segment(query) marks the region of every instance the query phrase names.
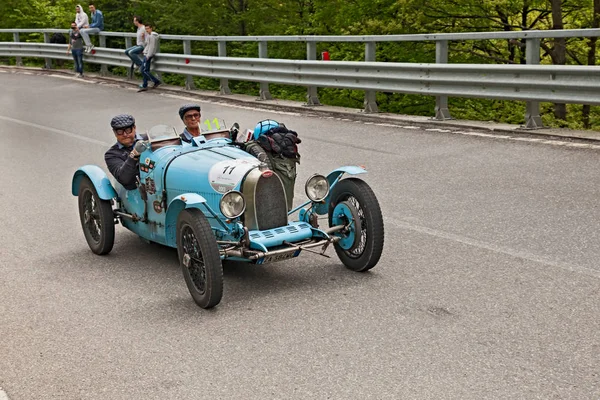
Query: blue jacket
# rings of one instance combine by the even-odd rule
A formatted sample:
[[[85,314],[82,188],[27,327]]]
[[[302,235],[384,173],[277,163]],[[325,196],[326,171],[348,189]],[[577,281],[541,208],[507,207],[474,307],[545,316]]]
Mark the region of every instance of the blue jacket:
[[[98,28],[101,30],[105,29],[104,28],[104,20],[102,12],[100,10],[96,10],[96,12],[91,15],[92,19],[92,23],[88,26],[91,28]]]

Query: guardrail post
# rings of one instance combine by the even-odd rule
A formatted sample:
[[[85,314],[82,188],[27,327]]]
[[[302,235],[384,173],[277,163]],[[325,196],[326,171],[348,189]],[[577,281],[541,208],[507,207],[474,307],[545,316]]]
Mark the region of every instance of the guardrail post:
[[[101,35],[100,37],[99,35],[99,47],[104,48],[106,48],[106,37]],[[103,77],[104,76],[108,75],[108,69],[106,64],[102,64],[100,69],[100,73]]]
[[[164,82],[163,79],[161,72],[157,71],[156,70],[157,67],[156,62],[156,58],[153,58],[152,67],[151,65],[151,70],[157,78],[159,81]],[[156,40],[157,40],[157,49],[156,53],[154,57],[157,57],[161,51],[160,46],[161,40],[159,35]]]
[[[128,69],[127,75],[127,79],[130,80],[132,80],[134,76],[135,65],[132,61],[132,67]],[[132,47],[132,38],[130,37],[125,37],[125,48],[127,49],[131,47]]]
[[[378,113],[378,108],[376,100],[376,92],[371,90],[365,91],[364,106],[364,111],[367,113]],[[365,42],[365,62],[372,62],[376,61],[376,42]]]
[[[267,82],[261,82],[260,85],[260,95],[259,100],[268,100],[272,99],[272,97],[269,91],[269,83]],[[259,41],[258,46],[259,58],[268,58],[267,51],[267,42],[265,41]]]
[[[13,35],[13,41],[16,43],[20,42],[19,32],[14,32]],[[15,57],[16,65],[17,66],[23,66],[22,59],[21,57]]]
[[[45,58],[45,68],[48,69],[52,69],[53,67],[51,58]],[[44,37],[44,42],[46,43],[50,43],[50,33],[45,32],[43,33]]]
[[[321,105],[321,104],[318,98],[318,92],[316,86],[307,86],[307,106],[317,106]],[[307,60],[312,61],[317,59],[316,42],[307,42]]]
[[[220,80],[220,94],[225,95],[230,95],[231,93],[228,82],[228,79],[222,78]],[[218,56],[221,57],[226,57],[227,55],[226,46],[226,42],[224,41],[219,41],[218,44]]]
[[[448,107],[448,96],[436,96],[435,116],[434,119],[437,120],[447,120],[452,119]],[[436,64],[444,64],[448,62],[448,41],[441,40],[443,41],[436,41]]]
[[[525,125],[524,129],[536,129],[543,128],[543,123],[540,114],[540,104],[536,101],[526,101]],[[526,63],[533,65],[540,63],[540,38],[531,38],[526,40]]]
[[[193,76],[187,74],[186,78],[186,82],[185,86],[186,90],[192,90],[196,89],[193,79]],[[190,55],[192,54],[191,49],[191,41],[189,40],[184,40],[183,43],[183,51],[185,55]]]

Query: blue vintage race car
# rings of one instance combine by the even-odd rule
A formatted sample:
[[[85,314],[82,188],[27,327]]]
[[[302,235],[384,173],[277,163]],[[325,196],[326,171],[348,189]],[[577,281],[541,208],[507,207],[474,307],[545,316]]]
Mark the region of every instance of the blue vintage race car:
[[[118,183],[112,183],[100,166],[85,165],[75,172],[72,182],[72,194],[78,197],[80,219],[87,243],[93,252],[100,255],[110,253],[114,243],[115,225],[119,223],[145,240],[176,248],[187,286],[194,301],[202,308],[212,308],[221,301],[223,290],[222,260],[232,260],[258,264],[280,261],[299,256],[304,251],[323,254],[331,243],[344,266],[355,271],[365,271],[374,267],[380,258],[384,241],[384,226],[379,204],[372,190],[363,180],[353,177],[341,178],[345,175],[358,175],[366,172],[364,168],[353,166],[340,167],[326,176],[315,174],[306,181],[305,190],[308,200],[288,213],[285,190],[279,177],[263,163],[234,144],[227,129],[207,132],[194,139],[192,144],[182,144],[173,127],[156,126],[148,132],[148,149],[140,156],[140,175],[137,190],[126,190]],[[318,216],[327,216],[328,226],[320,226]],[[298,211],[295,221],[289,218]]]

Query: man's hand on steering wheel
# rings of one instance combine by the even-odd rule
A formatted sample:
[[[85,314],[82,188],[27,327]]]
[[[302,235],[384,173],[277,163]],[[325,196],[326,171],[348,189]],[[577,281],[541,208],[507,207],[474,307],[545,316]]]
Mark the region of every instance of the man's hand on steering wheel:
[[[148,142],[142,140],[138,140],[135,144],[133,149],[129,155],[133,158],[139,158],[140,154],[145,151],[148,147]]]

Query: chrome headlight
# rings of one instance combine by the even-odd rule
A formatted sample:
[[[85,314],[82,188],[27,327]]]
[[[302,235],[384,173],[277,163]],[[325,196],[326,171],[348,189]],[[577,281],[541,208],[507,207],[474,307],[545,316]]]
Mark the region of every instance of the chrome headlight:
[[[305,191],[310,200],[316,202],[322,201],[324,199],[328,196],[330,187],[328,182],[326,178],[322,175],[314,175],[307,180],[305,187]]]
[[[228,218],[236,218],[243,214],[245,210],[246,206],[245,200],[243,196],[240,192],[236,191],[229,191],[223,195],[220,201],[220,210],[223,215]]]

